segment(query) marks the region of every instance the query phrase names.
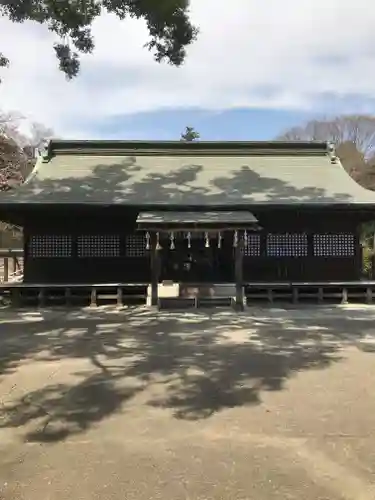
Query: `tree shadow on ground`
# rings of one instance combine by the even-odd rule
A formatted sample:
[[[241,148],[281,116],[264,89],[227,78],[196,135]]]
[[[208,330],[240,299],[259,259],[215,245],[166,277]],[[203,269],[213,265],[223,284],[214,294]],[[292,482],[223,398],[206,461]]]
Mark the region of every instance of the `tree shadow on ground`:
[[[114,390],[112,377],[102,374],[95,374],[85,378],[75,385],[61,384],[52,384],[40,389],[35,390],[20,398],[17,403],[7,408],[5,416],[12,427],[20,427],[32,422],[41,422],[36,428],[27,433],[27,441],[53,442],[62,440],[70,435],[83,432],[95,423],[100,421],[119,410],[122,404],[135,395],[137,388],[118,388]]]
[[[261,404],[263,391],[281,391],[287,380],[299,371],[326,368],[342,359],[342,347],[349,345],[359,346],[360,339],[373,333],[374,310],[358,311],[353,314],[339,309],[335,312],[325,309],[285,311],[260,310],[256,312],[239,314],[221,312],[207,313],[158,313],[145,308],[134,308],[116,312],[109,310],[66,312],[51,311],[42,313],[41,321],[3,320],[0,331],[0,362],[2,393],[10,393],[4,399],[0,412],[0,428],[21,428],[26,441],[55,442],[86,431],[99,422],[116,414],[127,411],[130,403],[140,396],[145,409],[154,407],[168,409],[177,419],[196,420],[207,418],[224,409]],[[51,376],[33,382],[33,369],[37,374],[39,366],[50,366]],[[26,383],[18,392],[11,389],[23,372],[27,374]]]

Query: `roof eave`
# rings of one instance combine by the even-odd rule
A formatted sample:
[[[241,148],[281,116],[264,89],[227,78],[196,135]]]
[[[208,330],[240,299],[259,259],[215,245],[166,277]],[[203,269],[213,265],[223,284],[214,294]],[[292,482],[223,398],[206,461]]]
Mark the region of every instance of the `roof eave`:
[[[17,210],[40,209],[44,209],[48,207],[96,208],[109,208],[111,207],[152,211],[156,210],[160,211],[165,210],[212,210],[237,211],[263,209],[271,210],[284,209],[291,209],[295,210],[302,209],[334,209],[345,210],[343,209],[357,210],[366,209],[373,210],[375,215],[375,200],[372,202],[363,202],[359,201],[349,202],[298,202],[288,203],[286,202],[274,203],[263,202],[242,204],[223,204],[212,203],[200,204],[172,204],[168,203],[164,204],[159,203],[149,204],[143,204],[95,201],[87,202],[78,201],[44,202],[26,202],[20,201],[14,198],[4,202],[2,198],[0,205],[0,220],[1,218],[1,212]]]

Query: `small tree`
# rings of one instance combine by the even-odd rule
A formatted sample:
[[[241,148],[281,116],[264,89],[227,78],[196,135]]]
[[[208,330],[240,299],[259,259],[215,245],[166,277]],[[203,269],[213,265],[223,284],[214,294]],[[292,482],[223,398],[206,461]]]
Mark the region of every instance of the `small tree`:
[[[181,132],[180,140],[182,141],[189,142],[193,142],[199,139],[200,138],[200,134],[194,128],[194,127],[187,126],[186,125],[185,130],[182,134]]]

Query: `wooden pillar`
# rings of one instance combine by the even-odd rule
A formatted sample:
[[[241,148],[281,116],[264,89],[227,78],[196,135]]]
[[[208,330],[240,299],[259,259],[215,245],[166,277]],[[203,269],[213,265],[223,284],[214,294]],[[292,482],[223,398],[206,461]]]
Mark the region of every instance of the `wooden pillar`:
[[[243,283],[243,232],[238,230],[238,235],[237,244],[235,247],[235,253],[234,251],[235,259],[235,283],[236,289],[235,306],[236,310],[241,311],[244,309]]]
[[[159,250],[157,246],[158,242],[158,237],[157,233],[151,233],[150,250],[151,272],[151,306],[158,306],[158,288],[160,269],[160,259]]]
[[[9,258],[4,256],[3,261],[3,280],[6,284],[9,280]]]
[[[353,230],[354,243],[354,247],[353,264],[354,268],[353,273],[353,279],[357,280],[361,280],[363,276],[363,250],[361,242],[361,235],[360,226],[356,225],[354,232]]]

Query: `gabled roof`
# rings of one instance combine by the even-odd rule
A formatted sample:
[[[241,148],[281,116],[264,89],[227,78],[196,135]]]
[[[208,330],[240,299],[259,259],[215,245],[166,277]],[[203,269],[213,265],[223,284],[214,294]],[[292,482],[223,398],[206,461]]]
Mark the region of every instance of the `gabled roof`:
[[[89,204],[145,206],[149,207],[214,206],[230,207],[271,205],[375,205],[375,193],[358,185],[346,172],[329,144],[320,142],[179,142],[89,141],[57,141],[51,141],[44,155],[38,159],[35,169],[23,185],[11,191],[0,194],[0,205],[27,204]]]

